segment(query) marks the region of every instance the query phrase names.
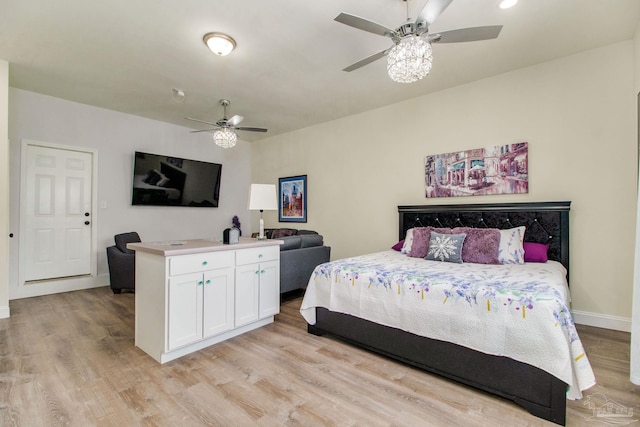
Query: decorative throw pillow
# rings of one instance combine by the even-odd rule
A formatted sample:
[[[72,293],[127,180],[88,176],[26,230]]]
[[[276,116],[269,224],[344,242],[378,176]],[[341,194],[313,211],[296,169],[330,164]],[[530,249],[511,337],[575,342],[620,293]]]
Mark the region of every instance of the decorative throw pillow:
[[[401,251],[401,253],[405,254],[409,254],[412,246],[413,238],[413,228],[407,230],[404,241]]]
[[[431,231],[442,234],[452,234],[452,229],[448,228],[437,228],[428,226],[430,227],[418,227],[414,228],[413,237],[413,241],[412,245],[411,250],[408,255],[409,257],[425,258],[429,250],[429,244],[431,237]]]
[[[524,254],[524,262],[534,262],[543,263],[547,262],[548,258],[548,253],[549,245],[545,244],[536,243],[528,242],[523,242]]]
[[[452,230],[454,234],[466,234],[462,250],[462,258],[463,262],[477,263],[482,264],[501,264],[498,258],[501,234],[499,229],[492,228],[483,228],[457,227]]]
[[[274,230],[273,230],[271,235],[271,239],[275,239],[294,235],[297,233],[297,230],[288,228],[279,228]]]
[[[432,231],[429,246],[428,252],[425,259],[430,260],[447,262],[462,263],[462,249],[466,234],[443,234]]]
[[[166,184],[171,180],[165,176],[163,174],[161,178],[156,185],[160,187],[166,187]]]
[[[399,242],[392,246],[392,249],[396,251],[401,251],[401,250],[403,247],[405,240],[404,240],[399,241]]]
[[[151,171],[147,180],[146,183],[150,185],[157,185],[157,183],[161,180],[163,175],[159,172],[155,170],[154,170],[152,171]]]
[[[143,182],[148,184],[150,180],[155,179],[157,179],[157,175],[160,173],[152,169],[144,176],[143,175],[142,182]]]
[[[413,229],[413,241],[408,256],[411,257],[424,258],[428,252],[429,242],[431,235],[430,235],[432,228],[430,227],[417,227]]]
[[[499,249],[499,259],[501,264],[524,264],[524,252],[523,243],[525,231],[525,226],[521,226],[509,229],[500,230],[501,235]]]

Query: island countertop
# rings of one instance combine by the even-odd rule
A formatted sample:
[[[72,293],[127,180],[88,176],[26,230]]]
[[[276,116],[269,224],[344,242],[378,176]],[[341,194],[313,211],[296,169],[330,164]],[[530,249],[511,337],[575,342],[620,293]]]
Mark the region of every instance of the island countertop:
[[[219,241],[208,239],[178,240],[151,242],[128,243],[126,248],[136,251],[145,252],[158,255],[167,256],[183,255],[199,253],[230,250],[250,248],[278,245],[284,244],[284,241],[275,239],[259,240],[255,238],[241,237],[239,243],[231,244],[225,244]]]

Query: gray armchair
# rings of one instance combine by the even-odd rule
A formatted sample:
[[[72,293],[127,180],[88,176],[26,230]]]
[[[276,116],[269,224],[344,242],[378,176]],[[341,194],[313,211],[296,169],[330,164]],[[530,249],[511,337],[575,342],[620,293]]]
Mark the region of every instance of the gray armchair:
[[[141,241],[138,233],[132,232],[119,234],[114,236],[115,245],[106,248],[109,271],[111,288],[114,294],[119,294],[124,290],[134,292],[135,288],[135,252],[126,247],[127,243],[135,243]]]

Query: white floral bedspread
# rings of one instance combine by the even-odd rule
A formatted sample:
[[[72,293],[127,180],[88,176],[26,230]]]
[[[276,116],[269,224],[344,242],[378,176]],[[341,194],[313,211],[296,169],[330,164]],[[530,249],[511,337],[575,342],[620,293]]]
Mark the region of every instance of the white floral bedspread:
[[[460,264],[412,258],[394,251],[386,251],[357,257],[344,259],[320,265],[313,272],[301,306],[301,313],[309,324],[315,324],[315,307],[322,307],[414,333],[426,337],[455,343],[489,354],[504,356],[535,366],[555,376],[568,384],[567,399],[580,399],[582,392],[595,384],[594,375],[576,330],[569,309],[569,291],[567,286],[565,269],[559,262],[527,263],[520,265],[488,265],[469,263]]]

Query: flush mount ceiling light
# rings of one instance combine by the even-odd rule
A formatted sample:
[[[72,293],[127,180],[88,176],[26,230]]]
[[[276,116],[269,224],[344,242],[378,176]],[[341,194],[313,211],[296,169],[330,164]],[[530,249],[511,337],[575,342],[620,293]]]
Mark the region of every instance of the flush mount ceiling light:
[[[231,148],[235,146],[237,141],[237,134],[232,130],[228,128],[221,128],[213,132],[213,137],[215,144],[223,148]]]
[[[502,0],[499,5],[500,8],[503,9],[507,9],[512,7],[515,6],[518,1],[519,0]]]
[[[204,42],[212,52],[220,56],[224,56],[229,54],[236,47],[236,43],[234,39],[226,34],[213,32],[206,34],[203,38]]]

